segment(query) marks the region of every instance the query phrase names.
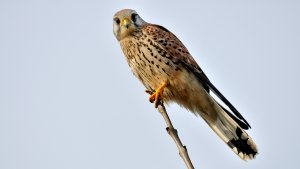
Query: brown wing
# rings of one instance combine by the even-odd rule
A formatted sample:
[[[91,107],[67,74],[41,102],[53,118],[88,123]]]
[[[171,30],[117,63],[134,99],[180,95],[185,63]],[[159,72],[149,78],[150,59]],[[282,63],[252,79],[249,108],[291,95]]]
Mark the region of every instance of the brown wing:
[[[176,62],[180,62],[186,69],[195,74],[195,75],[207,91],[208,93],[210,90],[225,103],[228,107],[240,120],[239,120],[230,112],[221,106],[225,111],[227,113],[239,124],[240,124],[242,128],[246,129],[251,128],[249,124],[238,111],[222,94],[210,81],[190,54],[187,49],[183,44],[175,35],[165,28],[161,26],[152,24],[148,24],[143,27],[143,29],[148,35],[152,36],[152,38],[156,43],[160,44],[169,55],[172,56],[173,60],[175,59]],[[246,124],[241,124],[244,123]]]
[[[167,29],[161,26],[152,24],[147,24],[143,29],[148,35],[152,36],[152,39],[157,43],[161,45],[164,49],[172,58],[174,62],[182,62],[183,66],[189,66],[189,69],[197,70],[199,76],[206,81],[210,81],[190,54],[187,49],[179,39]],[[209,92],[209,88],[206,83],[202,83],[207,92]]]

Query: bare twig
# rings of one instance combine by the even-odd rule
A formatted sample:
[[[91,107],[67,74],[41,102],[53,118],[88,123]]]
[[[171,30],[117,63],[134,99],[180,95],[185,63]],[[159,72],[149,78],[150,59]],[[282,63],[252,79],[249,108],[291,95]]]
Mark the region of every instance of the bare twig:
[[[179,154],[185,163],[188,169],[194,169],[193,165],[189,157],[186,146],[183,145],[179,137],[176,129],[174,128],[170,119],[165,108],[164,104],[161,102],[158,106],[158,110],[161,114],[163,117],[167,125],[167,129],[166,127],[168,133],[172,138],[176,144],[179,151]]]

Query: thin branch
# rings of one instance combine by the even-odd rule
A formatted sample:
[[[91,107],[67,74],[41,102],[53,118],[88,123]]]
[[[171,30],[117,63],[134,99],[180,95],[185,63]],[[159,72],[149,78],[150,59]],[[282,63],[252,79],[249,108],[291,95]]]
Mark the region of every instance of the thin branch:
[[[167,125],[167,129],[166,127],[168,133],[174,141],[176,144],[179,151],[179,154],[185,163],[188,169],[194,169],[193,165],[189,157],[186,146],[183,145],[178,135],[178,133],[177,131],[172,124],[172,123],[168,115],[164,105],[165,104],[161,103],[158,106],[158,111],[160,112],[164,119]]]

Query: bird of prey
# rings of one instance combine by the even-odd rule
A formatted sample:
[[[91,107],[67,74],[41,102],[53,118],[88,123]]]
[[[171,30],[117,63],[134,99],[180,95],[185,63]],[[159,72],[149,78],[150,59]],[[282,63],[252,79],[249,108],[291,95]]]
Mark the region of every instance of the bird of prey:
[[[148,23],[141,18],[136,11],[129,9],[124,9],[117,12],[113,17],[113,31],[115,36],[119,42],[126,59],[133,73],[142,83],[151,95],[149,99],[157,107],[161,100],[167,103],[174,102],[184,107],[195,114],[200,116],[223,141],[243,160],[253,159],[258,151],[255,143],[244,130],[251,128],[249,124],[238,111],[220,92],[211,82],[198,65],[182,42],[171,32],[167,29],[159,25]],[[228,108],[226,109],[211,96],[212,91]]]

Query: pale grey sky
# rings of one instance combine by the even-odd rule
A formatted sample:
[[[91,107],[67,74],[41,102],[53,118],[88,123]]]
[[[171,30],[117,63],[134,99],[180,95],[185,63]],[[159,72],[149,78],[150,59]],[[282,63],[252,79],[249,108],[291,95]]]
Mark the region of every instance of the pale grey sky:
[[[142,1],[58,0],[48,1],[44,0],[34,1],[0,0],[0,169],[114,169],[118,168],[143,169],[165,168],[180,169],[185,168],[175,145],[165,130],[165,124],[160,115],[148,101],[148,95],[144,93],[144,88],[132,75],[112,30],[112,17],[115,12],[123,8],[133,8],[147,21],[165,26],[179,37],[187,47],[210,79],[229,100],[237,107],[253,128],[249,133],[258,145],[260,153],[255,160],[247,162],[241,161],[201,119],[175,105],[171,105],[168,110],[183,142],[188,148],[190,156],[196,168],[205,169],[220,168],[224,169],[253,168],[298,168],[300,147],[299,143],[300,135],[299,113],[300,77],[300,5],[299,1],[280,0],[260,0],[248,1],[242,0],[218,1],[214,0],[200,1]]]

